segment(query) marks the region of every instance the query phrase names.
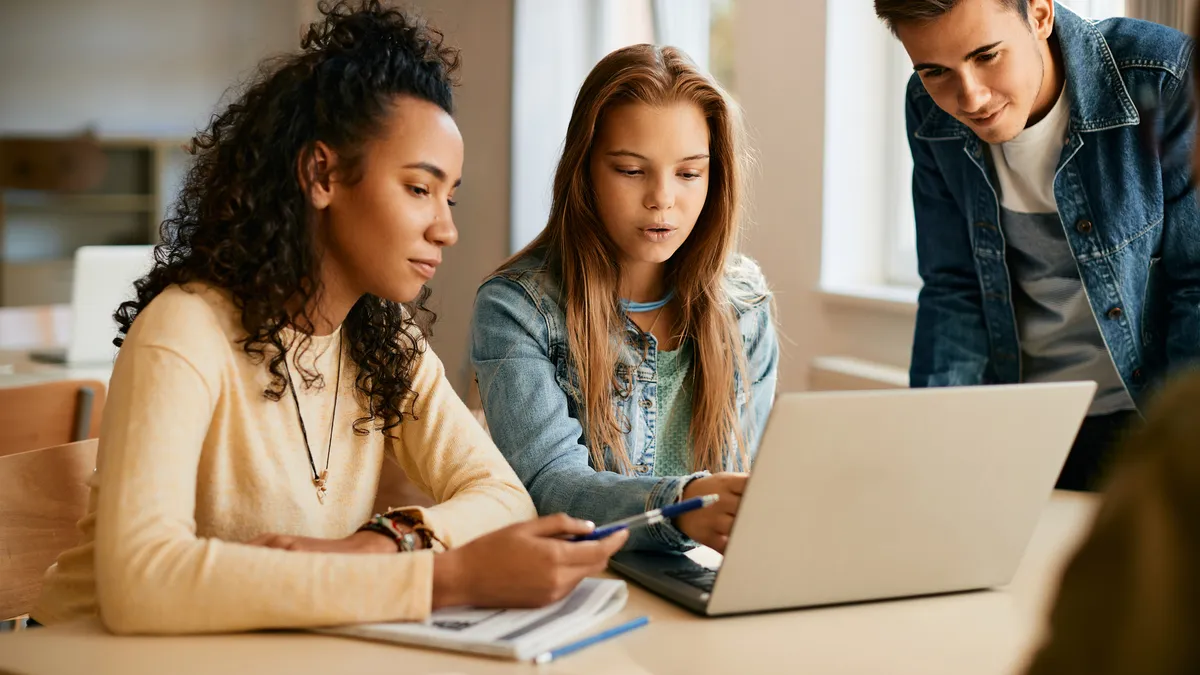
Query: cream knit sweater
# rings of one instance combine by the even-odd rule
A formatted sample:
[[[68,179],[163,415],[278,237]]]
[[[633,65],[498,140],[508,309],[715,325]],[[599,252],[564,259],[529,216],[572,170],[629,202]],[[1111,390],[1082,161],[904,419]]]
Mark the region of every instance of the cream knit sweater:
[[[271,377],[265,363],[255,363],[241,350],[238,314],[225,293],[209,287],[168,288],[139,315],[116,361],[106,407],[88,513],[81,522],[82,544],[62,554],[50,571],[33,617],[46,625],[98,613],[105,625],[117,633],[192,633],[317,626],[383,620],[421,620],[430,614],[434,554],[335,554],[292,552],[240,544],[268,532],[327,538],[347,537],[370,516],[385,453],[392,453],[412,481],[439,504],[419,512],[441,541],[451,548],[499,527],[536,516],[532,502],[512,470],[448,383],[440,360],[426,348],[415,372],[416,420],[407,419],[389,438],[376,431],[359,436],[352,425],[365,411],[353,388],[357,371],[348,356],[343,357],[340,389],[334,392],[342,331],[314,338],[306,355],[289,354],[291,372],[298,375],[294,358],[321,373],[326,386],[306,388],[296,376],[300,408],[318,471],[324,470],[334,396],[338,396],[324,504],[318,499],[294,401],[287,391],[278,402],[263,397]]]

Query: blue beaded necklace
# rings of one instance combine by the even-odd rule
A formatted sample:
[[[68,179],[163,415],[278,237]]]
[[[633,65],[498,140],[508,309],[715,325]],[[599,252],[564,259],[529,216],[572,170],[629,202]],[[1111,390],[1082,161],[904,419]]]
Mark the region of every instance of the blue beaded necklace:
[[[648,302],[635,302],[624,299],[620,299],[621,306],[626,313],[639,313],[648,312],[660,309],[670,302],[674,296],[674,290],[671,290],[667,295],[658,301]]]

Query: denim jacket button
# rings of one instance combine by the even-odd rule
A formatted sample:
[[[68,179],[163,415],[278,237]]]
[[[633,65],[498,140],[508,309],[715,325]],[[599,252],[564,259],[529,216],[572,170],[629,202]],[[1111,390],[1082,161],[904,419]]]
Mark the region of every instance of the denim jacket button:
[[[648,410],[654,408],[654,403],[652,399],[644,399],[641,401],[641,405],[643,408]]]
[[[644,474],[649,471],[649,467],[644,464],[640,464],[635,467],[635,471],[640,474]]]
[[[1076,227],[1077,231],[1082,234],[1090,234],[1093,230],[1093,224],[1090,220],[1082,219],[1077,222]]]
[[[1141,369],[1135,369],[1132,374],[1131,379],[1136,384],[1141,384],[1143,381],[1143,373]]]
[[[1113,320],[1119,320],[1123,315],[1123,311],[1120,306],[1116,306],[1109,310],[1106,315],[1108,319]]]

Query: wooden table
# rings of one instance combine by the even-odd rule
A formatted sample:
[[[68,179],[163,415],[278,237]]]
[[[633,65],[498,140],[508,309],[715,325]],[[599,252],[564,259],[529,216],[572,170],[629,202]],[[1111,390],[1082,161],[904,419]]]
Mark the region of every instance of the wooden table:
[[[1097,503],[1092,496],[1058,492],[1047,507],[1013,583],[1002,590],[717,619],[701,619],[631,585],[629,603],[613,623],[645,614],[651,617],[650,626],[543,667],[337,638],[286,632],[196,637],[120,638],[107,635],[96,620],[0,636],[0,670],[35,675],[88,672],[98,675],[284,673],[405,673],[471,674],[544,673],[591,675],[793,673],[817,675],[847,673],[946,675],[1007,675],[1020,670],[1038,636],[1062,566],[1089,525]]]

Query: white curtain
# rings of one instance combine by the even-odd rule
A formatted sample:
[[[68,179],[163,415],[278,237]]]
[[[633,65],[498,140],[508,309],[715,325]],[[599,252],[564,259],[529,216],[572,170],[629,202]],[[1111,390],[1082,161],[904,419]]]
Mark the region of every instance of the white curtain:
[[[685,51],[701,69],[708,70],[710,61],[710,28],[712,21],[712,7],[711,0],[652,0],[654,32],[654,40],[656,44],[673,46]]]
[[[1091,19],[1101,19],[1116,16],[1126,15],[1126,0],[1058,0],[1063,4],[1079,15]]]
[[[711,0],[515,0],[512,140],[511,213],[510,250],[515,253],[545,227],[551,200],[551,184],[576,94],[584,78],[596,62],[611,51],[630,44],[652,42],[677,46],[687,51],[701,68],[708,70]]]
[[[1191,33],[1195,11],[1195,0],[1126,0],[1126,8],[1128,16],[1152,21],[1173,27],[1187,33]]]

